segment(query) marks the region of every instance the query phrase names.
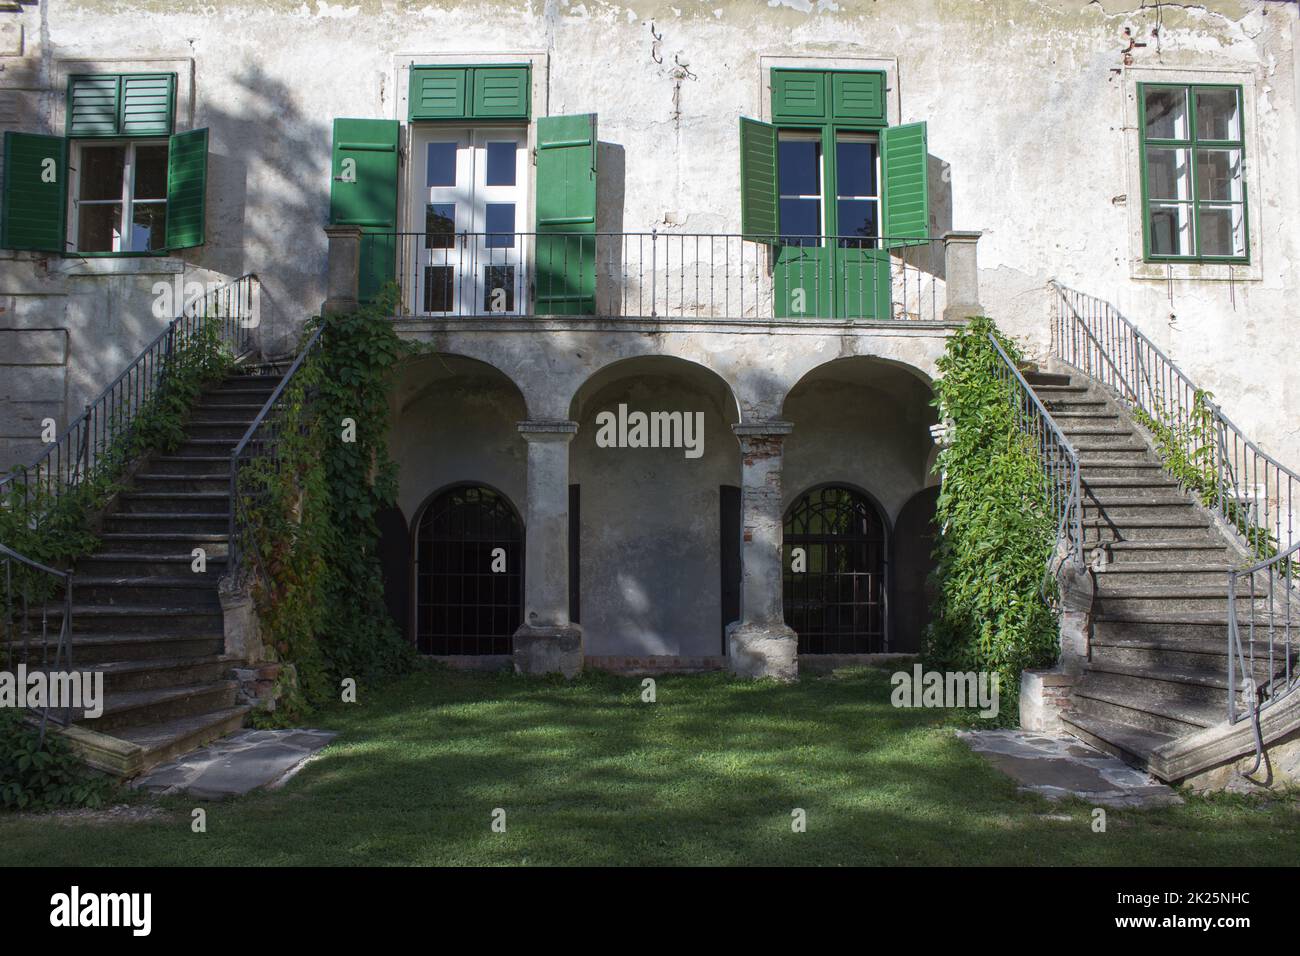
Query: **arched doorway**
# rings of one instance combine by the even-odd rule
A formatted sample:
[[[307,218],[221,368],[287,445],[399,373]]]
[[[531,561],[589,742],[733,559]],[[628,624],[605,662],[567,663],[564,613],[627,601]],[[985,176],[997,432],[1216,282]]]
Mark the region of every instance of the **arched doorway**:
[[[522,620],[523,546],[523,525],[515,508],[503,494],[485,485],[465,484],[444,489],[433,497],[422,510],[415,533],[415,597],[414,622],[417,649],[422,653],[436,655],[487,655],[510,654],[513,636]]]
[[[783,590],[785,623],[799,635],[799,654],[847,654],[878,653],[884,651],[887,620],[886,556],[888,532],[878,507],[861,491],[842,485],[826,485],[806,491],[793,502],[785,515],[783,541]]]

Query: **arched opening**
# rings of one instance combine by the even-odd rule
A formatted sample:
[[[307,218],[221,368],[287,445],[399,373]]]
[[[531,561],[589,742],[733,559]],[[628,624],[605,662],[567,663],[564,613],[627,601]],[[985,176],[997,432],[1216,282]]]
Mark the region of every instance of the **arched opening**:
[[[783,534],[783,592],[785,623],[797,633],[799,654],[850,654],[879,653],[885,650],[887,625],[887,574],[888,530],[878,506],[864,493],[846,485],[825,485],[808,490],[796,498],[785,514]]]
[[[498,655],[512,653],[512,637],[522,621],[523,567],[523,524],[513,504],[499,491],[483,484],[458,484],[436,493],[421,510],[414,536],[414,627],[416,647],[422,653],[434,655]]]

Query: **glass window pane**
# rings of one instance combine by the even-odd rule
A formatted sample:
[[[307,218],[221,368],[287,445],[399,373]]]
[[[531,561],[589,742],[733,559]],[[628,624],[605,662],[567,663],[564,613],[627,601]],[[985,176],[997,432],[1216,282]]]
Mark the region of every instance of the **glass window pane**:
[[[79,198],[87,200],[108,200],[121,199],[125,164],[125,147],[121,146],[82,147],[81,160]]]
[[[454,244],[455,218],[455,203],[427,203],[426,208],[425,239],[425,249],[445,249],[452,248]]]
[[[494,142],[486,143],[487,163],[485,183],[489,186],[512,186],[516,184],[516,158],[517,144],[513,142]]]
[[[837,155],[836,173],[838,196],[873,197],[878,195],[876,177],[876,144],[872,142],[852,140],[842,140],[836,143]]]
[[[1145,134],[1148,138],[1181,139],[1188,139],[1187,106],[1186,89],[1154,88],[1145,90],[1144,98],[1145,112]]]
[[[808,196],[820,194],[820,143],[814,140],[795,140],[781,139],[778,145],[778,169],[779,191],[781,195],[801,195]]]
[[[510,265],[484,267],[484,295],[483,310],[489,312],[514,312],[514,303],[515,267]]]
[[[781,199],[779,211],[780,226],[783,242],[789,237],[818,237],[821,231],[820,212],[820,201],[815,199]],[[813,244],[817,243],[815,238],[809,241]]]
[[[457,143],[451,142],[437,142],[428,144],[427,153],[427,187],[446,186],[454,186],[456,182],[456,171]]]
[[[134,163],[134,188],[132,198],[138,200],[165,199],[167,195],[167,165],[168,147],[163,145],[136,146]]]
[[[1197,138],[1204,140],[1241,140],[1240,121],[1237,91],[1233,89],[1199,89],[1195,91],[1196,101],[1196,114]]]
[[[1241,256],[1245,254],[1244,204],[1219,206],[1200,206],[1199,210],[1201,249],[1201,256]]]
[[[131,251],[149,251],[165,248],[165,222],[166,202],[150,202],[148,203],[134,203],[132,207],[132,216]]]
[[[486,235],[486,248],[512,248],[515,243],[515,203],[487,203],[485,207]]]
[[[839,232],[840,237],[855,237],[865,239],[875,239],[878,235],[878,203],[874,200],[842,200],[838,200]],[[841,246],[864,247],[872,244],[855,243],[851,240],[841,239]]]
[[[1202,149],[1197,152],[1197,198],[1201,200],[1224,200],[1238,202],[1242,201],[1242,184],[1241,149]]]
[[[454,275],[454,268],[450,266],[427,266],[424,270],[424,313],[446,313],[452,311],[454,299],[453,291]]]
[[[1190,158],[1191,150],[1185,149],[1147,147],[1147,187],[1149,199],[1188,201],[1193,198],[1191,194]]]
[[[1150,241],[1152,255],[1192,255],[1191,230],[1191,204],[1153,204],[1151,210]]]
[[[116,251],[114,243],[119,233],[122,209],[120,202],[112,204],[81,205],[78,210],[78,228],[77,247],[78,251],[97,252]]]

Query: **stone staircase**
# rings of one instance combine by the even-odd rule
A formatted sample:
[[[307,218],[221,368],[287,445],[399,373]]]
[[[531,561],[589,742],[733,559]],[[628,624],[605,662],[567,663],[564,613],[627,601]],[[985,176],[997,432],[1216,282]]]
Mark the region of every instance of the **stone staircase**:
[[[74,667],[104,672],[105,706],[99,719],[76,721],[68,730],[68,737],[92,765],[120,776],[131,776],[239,728],[251,707],[238,701],[232,670],[239,662],[226,657],[218,583],[226,569],[230,454],[278,383],[279,375],[233,374],[203,394],[186,425],[186,441],[172,453],[150,455],[103,515],[99,550],[75,563],[72,645]],[[205,551],[207,568],[202,574],[191,569],[196,547]]]
[[[1228,593],[1227,570],[1253,562],[1204,508],[1167,473],[1145,434],[1110,394],[1078,373],[1030,372],[1025,377],[1080,456],[1085,558],[1093,559],[1096,585],[1090,653],[1064,719],[1068,732],[1139,767],[1160,774],[1159,748],[1226,721]],[[1243,578],[1237,599],[1239,617],[1248,611],[1249,586]],[[1259,661],[1255,678],[1267,677],[1267,662]]]

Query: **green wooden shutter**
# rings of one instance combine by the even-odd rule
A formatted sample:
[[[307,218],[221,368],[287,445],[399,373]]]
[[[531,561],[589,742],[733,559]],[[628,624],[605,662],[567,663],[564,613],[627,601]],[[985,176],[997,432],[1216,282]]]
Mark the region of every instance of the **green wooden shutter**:
[[[53,252],[64,252],[66,211],[67,141],[63,137],[6,131],[4,137],[3,193],[0,199],[0,248]]]
[[[926,124],[922,122],[887,128],[881,131],[881,149],[884,185],[884,233],[889,248],[927,239],[929,226],[927,163],[928,154]]]
[[[121,77],[119,130],[123,136],[162,136],[171,134],[173,126],[175,74],[126,74]]]
[[[530,108],[530,93],[529,68],[525,66],[515,67],[478,67],[471,69],[473,90],[471,115],[475,118],[499,118],[528,119]]]
[[[66,131],[69,138],[101,137],[118,135],[120,110],[120,77],[115,74],[70,76],[68,82]]]
[[[824,121],[827,116],[826,74],[822,71],[810,71],[775,69],[771,71],[773,119],[777,122],[787,121],[810,122]]]
[[[832,118],[838,122],[881,122],[885,121],[884,74],[877,72],[839,72],[831,74],[832,101]]]
[[[373,302],[382,287],[396,278],[396,266],[399,122],[391,120],[338,118],[334,120],[330,220],[332,225],[354,225],[362,228],[358,297],[361,302]]]
[[[459,119],[469,116],[469,71],[464,68],[413,67],[410,72],[408,115],[410,120]]]
[[[741,116],[740,123],[741,221],[743,238],[751,241],[773,245],[778,234],[777,151],[777,132],[774,126]]]
[[[205,204],[208,148],[208,129],[201,128],[171,136],[169,140],[167,198],[165,234],[167,248],[173,250],[201,246],[205,240]]]
[[[540,315],[589,315],[595,313],[595,263],[597,114],[541,117],[537,122],[537,242],[535,262],[535,312]]]

